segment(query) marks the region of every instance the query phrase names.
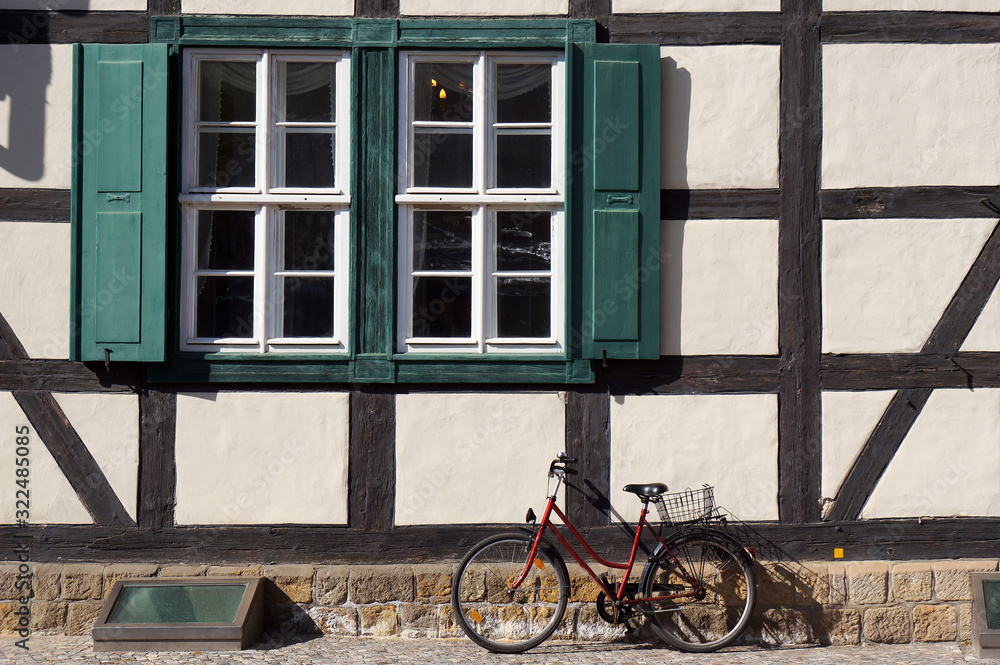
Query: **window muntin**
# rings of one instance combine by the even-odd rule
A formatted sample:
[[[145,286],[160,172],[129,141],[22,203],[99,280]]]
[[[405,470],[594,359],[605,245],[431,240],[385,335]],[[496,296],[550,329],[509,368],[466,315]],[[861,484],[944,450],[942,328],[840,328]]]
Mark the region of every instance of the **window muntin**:
[[[300,350],[343,351],[347,349],[349,188],[349,56],[341,51],[214,50],[196,49],[185,53],[185,157],[183,184],[181,349],[202,351],[269,352]]]
[[[402,351],[489,352],[563,352],[565,294],[563,271],[564,68],[561,54],[488,52],[406,53],[401,55],[401,107],[399,187],[400,271],[397,348]]]

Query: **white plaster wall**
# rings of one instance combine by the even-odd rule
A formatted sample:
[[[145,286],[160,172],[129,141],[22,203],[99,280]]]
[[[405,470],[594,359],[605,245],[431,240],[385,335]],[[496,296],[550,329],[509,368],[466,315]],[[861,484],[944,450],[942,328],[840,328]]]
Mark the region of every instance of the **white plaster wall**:
[[[396,495],[395,520],[398,524],[522,523],[529,506],[541,517],[545,502],[548,465],[556,453],[565,449],[565,402],[560,393],[476,394],[399,394],[396,401]]]
[[[832,44],[823,46],[823,135],[822,184],[825,189],[870,186],[965,185],[996,184],[1000,179],[1000,44],[929,45],[925,44]]]
[[[638,513],[638,500],[620,490],[627,483],[665,482],[672,491],[699,487],[706,482],[716,487],[716,502],[744,520],[777,520],[777,399],[775,395],[651,395],[633,396],[613,396],[611,407],[611,503],[632,521]]]
[[[735,354],[776,354],[777,349],[777,220],[676,220],[661,222],[661,236],[663,263],[661,271],[661,355]]]
[[[614,13],[646,13],[669,12],[708,12],[717,11],[721,12],[742,11],[780,11],[780,0],[613,0],[612,9]]]
[[[1000,439],[1000,389],[960,390],[934,390],[862,512],[863,518],[937,516],[998,516],[1000,512],[1000,456],[997,444]]]
[[[0,187],[69,188],[71,179],[72,63],[72,45],[2,44],[0,48],[0,163]]]
[[[274,15],[329,16],[351,16],[354,12],[354,0],[288,0],[278,3],[261,0],[182,0],[182,9],[183,13],[200,14]]]
[[[779,47],[764,45],[725,45],[689,47],[661,47],[662,102],[663,116],[661,162],[661,183],[664,188],[777,188],[778,159],[779,79]]]
[[[8,322],[30,357],[64,359],[68,357],[70,328],[69,319],[70,287],[70,225],[57,223],[0,222],[0,312]]]
[[[957,220],[827,220],[824,224],[823,251],[823,352],[917,352],[924,344],[996,222],[989,219],[961,219]]]
[[[147,0],[0,0],[0,9],[15,9],[63,11],[70,10],[111,11],[145,11],[147,7]]]
[[[952,11],[993,12],[1000,11],[1000,1],[996,0],[824,0],[823,7],[825,11],[854,11],[877,10],[919,11]]]
[[[104,473],[119,499],[132,518],[136,518],[138,461],[138,398],[133,395],[105,394],[55,394],[55,399]],[[35,524],[91,524],[92,519],[36,432],[31,428],[29,446],[29,522]],[[0,523],[16,523],[16,501],[15,469],[16,427],[31,426],[10,392],[0,392],[0,444],[7,453],[0,457],[0,474],[9,480],[9,488],[0,499]]]
[[[866,391],[862,392],[824,392],[822,396],[822,497],[834,498],[844,479],[871,433],[881,418],[895,391]]]
[[[180,524],[347,524],[349,393],[300,393],[222,392],[218,393],[178,393],[176,441],[177,475],[176,523]]]
[[[489,2],[455,2],[455,0],[400,0],[400,14],[405,15],[450,15],[473,16],[538,15],[567,15],[569,7],[568,0],[493,0]]]

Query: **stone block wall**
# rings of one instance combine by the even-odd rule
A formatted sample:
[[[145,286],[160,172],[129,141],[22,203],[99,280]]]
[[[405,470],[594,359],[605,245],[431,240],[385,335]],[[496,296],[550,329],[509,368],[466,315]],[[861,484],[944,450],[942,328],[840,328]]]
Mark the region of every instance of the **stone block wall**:
[[[104,600],[118,579],[141,577],[224,576],[261,576],[269,579],[265,597],[271,629],[291,634],[311,632],[345,636],[461,637],[461,632],[453,620],[450,604],[452,565],[168,565],[142,564],[32,564],[31,634],[88,635]],[[745,642],[775,644],[841,644],[970,641],[972,612],[971,571],[997,571],[998,559],[919,562],[854,562],[758,563],[758,604]],[[556,639],[605,640],[624,634],[622,629],[605,624],[596,614],[597,586],[578,566],[570,566],[572,593],[565,618]],[[22,592],[17,587],[18,563],[1,563],[0,568],[0,634],[15,634],[19,618],[15,613]]]

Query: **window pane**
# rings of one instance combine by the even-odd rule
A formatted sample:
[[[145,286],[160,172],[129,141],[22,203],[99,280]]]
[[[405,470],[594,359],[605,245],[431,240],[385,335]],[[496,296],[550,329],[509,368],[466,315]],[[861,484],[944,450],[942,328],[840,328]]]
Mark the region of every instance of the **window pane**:
[[[533,337],[549,337],[551,333],[551,284],[549,278],[499,278],[497,284],[498,332],[500,337],[516,338]]]
[[[287,278],[283,279],[284,310],[282,321],[283,327],[281,337],[332,337],[334,330],[334,278]]]
[[[551,66],[546,64],[498,64],[495,69],[497,98],[497,122],[504,123],[551,122]]]
[[[249,338],[253,336],[253,277],[202,276],[197,278],[197,290],[196,301],[197,313],[196,336],[203,338]]]
[[[505,211],[497,213],[497,270],[504,271],[549,270],[551,263],[551,217],[548,211]]]
[[[466,211],[414,211],[413,216],[413,271],[451,270],[472,270],[472,236],[471,213]]]
[[[306,188],[335,188],[335,135],[328,133],[285,133],[285,187]]]
[[[416,132],[414,137],[413,154],[413,187],[443,187],[468,188],[472,186],[472,160],[473,142],[471,133]]]
[[[414,337],[467,338],[471,336],[471,308],[472,298],[471,294],[472,278],[421,277],[414,280],[413,315],[413,333]]]
[[[255,215],[253,211],[200,210],[197,216],[197,270],[254,270],[254,229]]]
[[[332,213],[321,211],[285,211],[283,215],[284,223],[284,270],[335,270],[335,218]]]
[[[285,114],[284,121],[293,122],[335,122],[335,62],[310,63],[306,62],[279,62],[279,70],[284,82],[285,100]]]
[[[415,67],[414,84],[414,118],[419,121],[472,122],[473,104],[472,82],[473,70],[473,63],[417,63]]]
[[[547,188],[551,186],[551,137],[547,135],[534,135],[502,134],[497,136],[497,188]]]
[[[255,135],[251,133],[223,133],[203,130],[199,135],[199,163],[197,183],[201,187],[253,187],[255,183]]]
[[[199,120],[209,122],[254,122],[256,117],[256,63],[244,62],[201,61],[199,68]]]

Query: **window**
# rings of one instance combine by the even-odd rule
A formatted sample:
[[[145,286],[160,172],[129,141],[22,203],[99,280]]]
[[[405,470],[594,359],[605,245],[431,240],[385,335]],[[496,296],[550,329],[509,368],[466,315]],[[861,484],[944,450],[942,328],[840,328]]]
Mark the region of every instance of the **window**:
[[[484,353],[563,351],[565,294],[564,269],[564,95],[564,62],[561,54],[482,52],[403,53],[400,57],[401,100],[399,162],[399,287],[397,348],[401,351],[442,351]]]
[[[181,346],[182,350],[277,352],[303,349],[345,351],[347,339],[349,188],[349,56],[335,51],[214,50],[189,50],[185,54],[184,174],[179,200],[183,207],[181,258]]]
[[[597,44],[594,21],[558,19],[449,20],[294,17],[153,16],[148,44],[74,45],[72,360],[145,362],[149,381],[198,382],[426,383],[431,382],[587,383],[595,381],[593,359],[659,357],[660,50],[657,45]]]

